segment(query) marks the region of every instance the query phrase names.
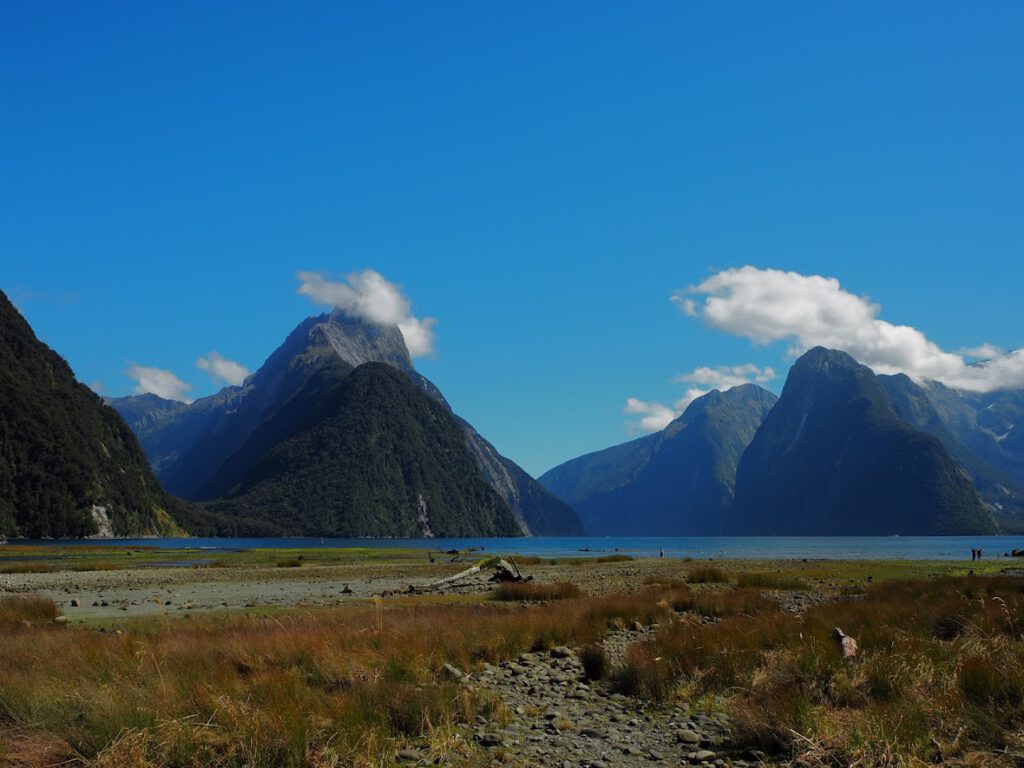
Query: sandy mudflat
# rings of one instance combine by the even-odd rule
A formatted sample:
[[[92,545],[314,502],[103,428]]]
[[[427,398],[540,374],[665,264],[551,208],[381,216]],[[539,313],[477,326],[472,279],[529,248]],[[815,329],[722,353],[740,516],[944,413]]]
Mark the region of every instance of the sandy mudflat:
[[[255,567],[209,568],[175,567],[151,567],[104,571],[0,574],[0,593],[34,593],[52,598],[71,622],[163,615],[182,615],[189,612],[334,605],[404,591],[411,585],[422,586],[456,573],[470,564],[441,562],[431,564],[387,563],[306,566],[299,568]],[[646,576],[684,571],[679,561],[638,561],[627,563],[590,564],[580,567],[543,565],[523,567],[540,581],[569,580],[593,595],[641,585]],[[491,589],[483,572],[479,577],[441,589],[437,593],[480,593]]]
[[[406,590],[411,585],[422,586],[458,572],[469,565],[441,562],[431,564],[387,563],[306,566],[299,568],[255,567],[206,568],[176,567],[148,567],[106,571],[0,574],[0,593],[34,593],[52,598],[70,622],[128,618],[159,615],[180,616],[190,612],[336,605]],[[588,593],[597,595],[641,586],[648,577],[683,577],[688,566],[680,561],[639,560],[625,563],[588,564],[583,566],[549,565],[525,566],[523,570],[541,581],[571,581]],[[479,577],[439,590],[439,594],[486,592],[490,587],[483,572]]]
[[[175,614],[182,612],[255,608],[335,605],[346,600],[371,598],[385,591],[404,589],[410,584],[423,584],[457,571],[458,567],[440,566],[432,570],[420,565],[391,564],[387,565],[319,566],[300,568],[255,567],[251,568],[145,568],[108,571],[0,575],[0,593],[33,593],[51,597],[70,621]],[[78,600],[79,607],[72,607],[71,600]],[[346,586],[351,590],[350,594],[342,593]]]

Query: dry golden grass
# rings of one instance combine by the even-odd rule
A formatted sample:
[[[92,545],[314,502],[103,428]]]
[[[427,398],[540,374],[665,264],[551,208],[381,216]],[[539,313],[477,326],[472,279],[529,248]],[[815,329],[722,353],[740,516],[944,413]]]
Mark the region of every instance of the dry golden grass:
[[[55,603],[47,598],[29,595],[0,596],[0,629],[10,632],[11,627],[25,623],[33,624],[51,622],[58,614]]]
[[[762,749],[786,759],[803,759],[812,765],[916,766],[942,760],[951,765],[1018,765],[1024,744],[1024,579],[1004,577],[947,578],[886,582],[869,588],[863,599],[839,601],[811,608],[802,618],[771,609],[730,611],[715,625],[676,624],[663,628],[655,642],[633,647],[617,682],[623,690],[653,699],[668,699],[682,689],[692,696],[725,696],[730,702],[740,746]],[[859,641],[860,657],[851,663],[842,660],[830,632],[838,625]]]
[[[16,574],[39,573],[48,573],[53,571],[53,567],[49,564],[36,562],[24,561],[18,562],[9,562],[0,564],[0,574]]]
[[[456,739],[455,725],[497,705],[477,698],[439,672],[446,662],[465,669],[555,645],[592,643],[602,637],[609,616],[628,622],[664,613],[654,595],[644,593],[610,599],[580,597],[525,609],[507,604],[423,605],[384,609],[381,632],[372,605],[264,616],[212,615],[185,620],[159,619],[127,625],[123,635],[50,625],[26,627],[19,622],[31,612],[26,600],[0,602],[0,616],[10,616],[11,628],[0,633],[0,711],[13,727],[32,730],[99,766],[191,767],[366,766],[390,765],[396,750],[410,740],[435,755],[449,750],[455,760],[470,747]]]

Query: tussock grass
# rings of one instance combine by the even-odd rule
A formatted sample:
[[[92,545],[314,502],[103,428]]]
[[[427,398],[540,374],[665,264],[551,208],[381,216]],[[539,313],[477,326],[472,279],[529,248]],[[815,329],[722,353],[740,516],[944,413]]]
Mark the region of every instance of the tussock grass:
[[[597,557],[594,561],[597,563],[606,563],[629,562],[634,561],[634,557],[628,555],[618,554],[606,555]]]
[[[544,563],[551,563],[554,561],[550,559],[546,560],[538,556],[512,555],[508,558],[520,566],[531,565],[538,565]]]
[[[683,692],[689,697],[724,696],[728,700],[740,746],[765,750],[784,760],[803,760],[814,765],[915,765],[941,761],[956,765],[1012,765],[1022,747],[1024,715],[1024,580],[1010,577],[946,577],[928,580],[886,582],[868,587],[864,596],[813,607],[800,617],[769,609],[732,613],[713,625],[674,624],[662,628],[654,642],[633,647],[616,681],[621,690],[659,701]],[[860,657],[844,663],[830,634],[837,625],[859,641]]]
[[[499,601],[545,601],[566,599],[579,597],[583,594],[580,589],[571,583],[567,582],[558,582],[549,584],[533,582],[525,582],[521,583],[505,583],[498,586],[492,594],[492,599]]]
[[[105,561],[85,561],[87,562],[75,563],[70,566],[69,570],[77,572],[110,571],[123,570],[127,565],[115,562]]]
[[[528,650],[594,644],[604,636],[608,620],[631,621],[663,616],[668,606],[656,593],[646,591],[612,598],[577,597],[523,609],[500,603],[384,607],[380,632],[374,606],[354,606],[267,615],[204,615],[185,621],[164,618],[127,624],[123,636],[77,628],[22,628],[15,632],[0,631],[0,710],[14,728],[28,728],[71,747],[97,768],[202,766],[216,768],[299,766],[391,766],[396,749],[411,740],[433,755],[467,746],[454,738],[453,724],[471,720],[494,706],[436,671],[447,662],[469,671],[482,662],[498,663]],[[5,601],[0,611],[18,621],[27,614],[29,601]],[[46,603],[47,617],[56,610]]]
[[[729,582],[729,575],[722,569],[711,566],[700,566],[691,570],[686,578],[689,583],[700,584],[723,584]]]
[[[289,558],[287,559],[283,559],[276,561],[276,567],[281,568],[298,568],[302,566],[301,560],[297,558]]]
[[[604,648],[599,644],[589,644],[579,651],[579,658],[583,666],[585,678],[589,681],[601,680],[607,676],[610,671],[611,667],[610,661]]]
[[[40,573],[49,573],[53,571],[53,567],[47,563],[29,562],[11,562],[0,564],[0,574],[17,574]]]
[[[43,622],[50,623],[58,614],[57,607],[53,601],[48,598],[36,596],[6,596],[0,598],[0,628],[7,630],[24,622],[37,623]]]

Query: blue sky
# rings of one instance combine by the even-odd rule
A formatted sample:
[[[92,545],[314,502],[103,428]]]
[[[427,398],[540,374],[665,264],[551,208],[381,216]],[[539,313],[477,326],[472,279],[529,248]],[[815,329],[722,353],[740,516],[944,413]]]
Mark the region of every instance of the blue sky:
[[[912,326],[945,351],[989,343],[1006,350],[1024,346],[1020,299],[1024,276],[1024,59],[1019,42],[1024,10],[1013,4],[940,3],[565,3],[81,4],[5,3],[0,19],[0,283],[44,339],[69,360],[80,379],[114,396],[133,392],[130,363],[172,370],[200,396],[217,388],[195,360],[213,350],[253,370],[314,306],[298,290],[300,269],[337,279],[369,267],[402,287],[416,316],[437,318],[435,353],[416,364],[487,438],[533,473],[629,437],[637,418],[623,412],[628,397],[672,407],[689,388],[673,378],[701,366],[772,366],[780,376],[766,385],[778,390],[794,348],[817,339],[783,328],[756,343],[736,319],[710,315],[703,294],[672,295],[733,267],[835,277],[853,297],[868,296],[885,322]],[[815,286],[795,278],[783,282],[798,293]],[[680,310],[687,296],[696,302],[696,318]]]

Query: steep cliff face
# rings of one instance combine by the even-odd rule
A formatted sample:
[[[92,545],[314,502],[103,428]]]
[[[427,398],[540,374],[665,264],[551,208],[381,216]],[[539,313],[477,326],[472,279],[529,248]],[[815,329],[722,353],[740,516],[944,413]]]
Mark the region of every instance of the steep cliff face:
[[[156,481],[134,435],[118,414],[76,379],[66,361],[39,340],[6,295],[0,292],[0,536],[51,537],[158,535],[182,532],[174,517],[185,518],[188,513],[178,501],[168,496]]]
[[[176,407],[158,404],[147,410],[132,397],[110,401],[112,405],[135,417],[132,422],[153,465],[168,487],[188,498],[209,501],[225,493],[228,469],[237,472],[238,460],[232,458],[266,422],[302,395],[312,378],[328,366],[335,377],[343,378],[366,363],[380,363],[398,371],[438,405],[450,412],[450,407],[435,385],[415,371],[399,328],[376,326],[338,312],[304,320],[262,366],[240,386],[226,388],[215,395]],[[545,491],[519,467],[501,455],[467,423],[459,419],[466,447],[474,460],[477,473],[510,508],[518,525],[513,533],[551,535],[579,533],[579,522],[572,510]]]
[[[893,402],[872,371],[841,352],[817,348],[803,355],[792,367],[781,396],[744,453],[738,467],[732,529],[742,533],[782,535],[909,535],[994,533],[997,529],[991,513],[984,507],[966,472],[957,464],[938,438],[917,428],[901,417]]]

